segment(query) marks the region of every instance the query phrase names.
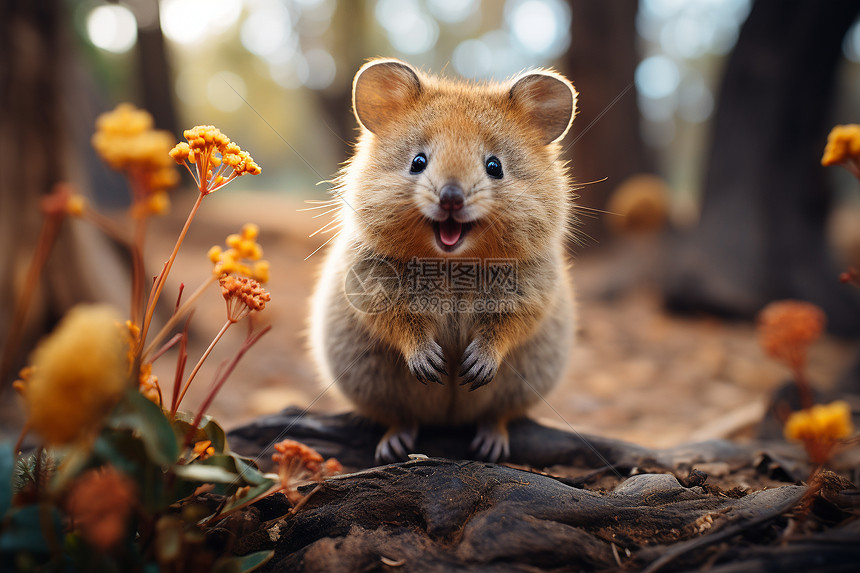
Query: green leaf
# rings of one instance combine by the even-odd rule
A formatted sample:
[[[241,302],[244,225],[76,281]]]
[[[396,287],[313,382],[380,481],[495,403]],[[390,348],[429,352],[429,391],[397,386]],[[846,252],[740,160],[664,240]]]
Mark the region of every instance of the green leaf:
[[[274,555],[274,550],[265,550],[242,556],[220,558],[213,567],[213,573],[249,573],[257,569],[268,562]]]
[[[216,421],[208,415],[204,415],[194,435],[193,442],[204,440],[208,440],[212,442],[212,446],[217,454],[225,453],[226,447],[226,433]],[[195,416],[190,413],[182,411],[178,411],[175,415],[173,422],[174,431],[179,439],[184,439],[190,428]]]
[[[6,513],[11,506],[12,494],[12,481],[15,458],[12,444],[4,443],[0,445],[0,517]]]
[[[266,563],[274,556],[274,550],[263,550],[240,557],[238,557],[239,563],[242,573],[250,573]]]
[[[61,523],[59,513],[56,508],[48,505],[32,505],[10,510],[5,517],[2,530],[0,530],[0,553],[17,553],[21,552],[46,553],[50,551],[47,539],[53,538],[55,544],[59,544],[62,537]]]
[[[230,497],[228,501],[224,506],[220,508],[217,515],[223,515],[241,508],[254,502],[268,493],[276,483],[270,480],[268,483],[252,486],[240,496],[234,497]],[[217,514],[213,514],[202,520],[200,524],[205,524]]]
[[[204,483],[238,483],[242,480],[237,473],[231,472],[225,468],[214,465],[209,465],[202,463],[194,463],[186,465],[177,465],[173,469],[177,476],[184,479]]]
[[[178,442],[171,425],[161,408],[147,399],[138,390],[130,389],[125,394],[108,419],[108,427],[116,429],[132,429],[143,442],[147,453],[152,461],[162,466],[172,466],[180,455]]]

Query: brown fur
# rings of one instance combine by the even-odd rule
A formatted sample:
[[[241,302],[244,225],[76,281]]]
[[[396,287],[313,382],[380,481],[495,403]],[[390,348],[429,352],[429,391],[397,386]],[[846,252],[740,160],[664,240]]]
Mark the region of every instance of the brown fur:
[[[507,445],[504,427],[508,419],[521,415],[555,385],[563,373],[575,326],[572,289],[566,269],[565,243],[570,227],[572,196],[558,141],[567,131],[575,109],[576,91],[564,78],[546,70],[526,73],[504,84],[476,84],[428,76],[396,60],[374,60],[358,71],[354,85],[354,107],[362,129],[354,154],[338,176],[336,197],[343,202],[338,214],[341,227],[330,248],[315,296],[311,324],[312,349],[325,380],[335,381],[359,412],[396,430],[422,424],[476,423],[496,429],[499,444]],[[518,275],[515,312],[500,313],[415,313],[408,308],[411,294],[402,288],[391,288],[392,304],[386,312],[368,315],[351,306],[343,290],[348,272],[382,260],[402,277],[412,258],[515,259]],[[459,248],[450,253],[438,248],[427,213],[438,207],[440,187],[453,181],[461,187],[474,222]],[[491,382],[472,391],[461,383],[458,374],[468,348],[474,348],[482,363],[497,369]],[[427,357],[437,343],[441,347],[448,376],[440,376],[442,384],[420,384],[409,368]],[[500,158],[505,173],[500,180],[487,176],[484,163],[489,154]],[[410,174],[411,159],[421,151],[429,157],[425,172]],[[466,302],[495,297],[499,293],[469,292],[456,294]]]

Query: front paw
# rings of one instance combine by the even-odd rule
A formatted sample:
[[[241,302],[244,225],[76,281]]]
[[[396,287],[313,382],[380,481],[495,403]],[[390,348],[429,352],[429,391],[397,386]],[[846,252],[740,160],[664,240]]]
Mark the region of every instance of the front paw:
[[[461,385],[471,384],[469,390],[473,391],[480,387],[489,383],[495,376],[498,370],[499,362],[495,355],[487,345],[479,342],[479,340],[474,340],[467,347],[464,353],[459,373]]]
[[[407,364],[410,371],[423,385],[428,381],[432,381],[439,384],[443,384],[440,375],[448,376],[445,366],[445,360],[444,353],[440,345],[431,340],[421,346],[407,358]]]

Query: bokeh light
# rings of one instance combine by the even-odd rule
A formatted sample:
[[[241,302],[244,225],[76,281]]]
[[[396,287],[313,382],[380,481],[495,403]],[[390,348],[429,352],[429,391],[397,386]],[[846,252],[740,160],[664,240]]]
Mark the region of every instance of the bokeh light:
[[[457,73],[466,78],[475,79],[487,78],[491,75],[493,55],[488,46],[483,41],[475,39],[470,39],[462,42],[455,48],[452,57],[452,62]]]
[[[662,55],[655,55],[644,59],[640,62],[635,71],[635,84],[638,92],[647,98],[654,99],[664,98],[674,93],[680,84],[680,74],[677,64],[671,59]]]
[[[235,111],[239,109],[244,105],[247,94],[247,87],[245,82],[241,77],[234,73],[227,71],[221,71],[212,76],[208,81],[206,91],[207,97],[211,105],[220,111],[229,112]]]
[[[843,51],[846,58],[854,62],[860,63],[860,17],[853,24],[846,34],[843,44]]]
[[[409,55],[421,54],[427,52],[433,48],[438,40],[439,28],[434,18],[423,11],[416,0],[379,0],[376,5],[375,12],[376,18],[386,31],[389,41],[393,48],[402,54]]]
[[[86,29],[90,42],[95,46],[103,50],[114,53],[125,53],[135,45],[137,38],[137,22],[133,13],[126,7],[119,4],[108,4],[98,6],[91,10],[86,19]]]
[[[242,3],[235,0],[161,0],[160,9],[160,22],[163,33],[169,40],[181,44],[192,45],[211,38],[228,30],[235,24],[241,14],[242,8]]]
[[[300,77],[301,81],[306,87],[317,90],[324,89],[333,82],[336,75],[336,67],[335,60],[329,52],[323,49],[311,49],[304,53],[304,59],[306,64]]]
[[[265,58],[273,55],[285,48],[292,33],[292,18],[290,12],[281,2],[272,1],[255,6],[242,23],[240,31],[240,40],[242,44],[249,52]]]
[[[448,23],[458,23],[465,20],[474,13],[478,11],[480,4],[480,0],[427,0],[427,6],[431,14],[440,21]]]
[[[678,91],[678,113],[681,119],[690,123],[701,123],[709,119],[714,109],[714,97],[711,90],[700,73],[693,69],[687,69]]]
[[[566,50],[570,42],[569,28],[571,15],[569,7],[559,0],[509,0],[505,7],[505,19],[515,41],[527,52],[533,55],[549,58],[558,56]]]

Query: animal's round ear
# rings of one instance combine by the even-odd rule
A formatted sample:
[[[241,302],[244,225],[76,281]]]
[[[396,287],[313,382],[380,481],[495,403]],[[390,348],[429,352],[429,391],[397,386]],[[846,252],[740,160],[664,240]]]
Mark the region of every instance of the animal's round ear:
[[[415,70],[410,66],[398,60],[382,59],[368,62],[356,74],[353,84],[353,110],[360,124],[372,132],[377,133],[387,124],[398,119],[403,110],[417,99],[421,91],[421,83]]]
[[[529,72],[517,78],[510,90],[509,97],[528,116],[530,123],[541,131],[545,145],[562,139],[569,129],[576,111],[577,93],[572,84],[562,76],[548,71]]]

